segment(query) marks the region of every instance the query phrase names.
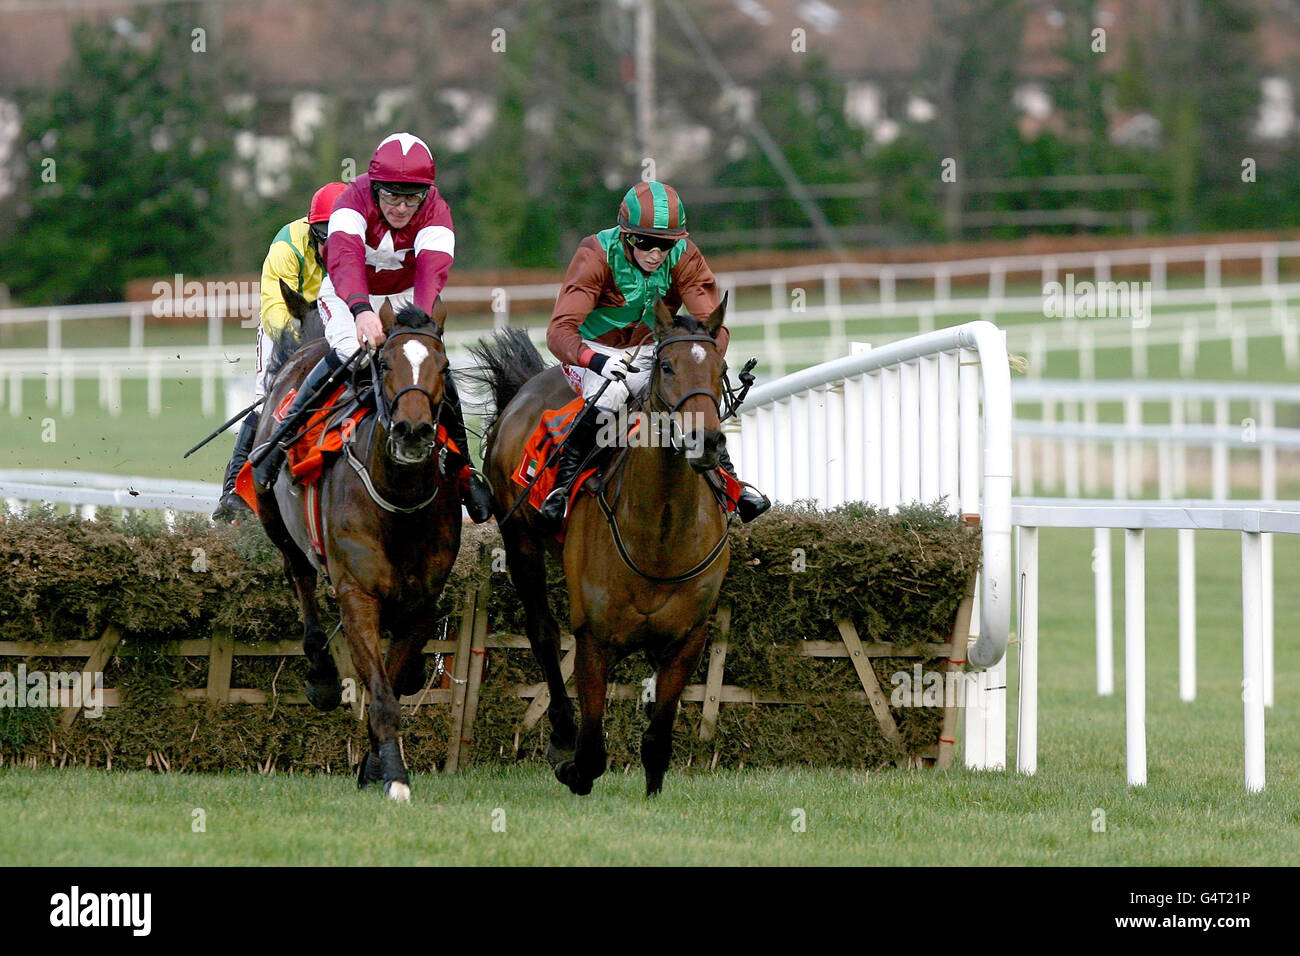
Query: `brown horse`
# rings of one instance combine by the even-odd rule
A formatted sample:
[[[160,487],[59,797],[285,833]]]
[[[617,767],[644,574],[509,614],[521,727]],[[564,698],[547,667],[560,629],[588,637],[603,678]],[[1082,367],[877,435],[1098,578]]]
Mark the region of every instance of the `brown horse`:
[[[437,429],[448,363],[441,339],[446,311],[438,301],[433,320],[417,307],[407,307],[395,317],[387,302],[380,311],[387,339],[358,378],[377,384],[376,411],[361,421],[345,445],[345,456],[319,478],[323,567],[311,546],[299,490],[284,475],[271,490],[256,488],[260,518],[268,536],[283,553],[286,573],[297,594],[303,615],[304,649],[310,663],[306,695],[316,708],[330,711],[342,702],[339,676],[317,616],[315,593],[318,568],[327,572],[337,594],[351,657],[369,693],[369,750],[360,763],[358,786],[381,782],[385,793],[398,802],[410,802],[409,781],[398,743],[399,697],[419,691],[424,681],[423,645],[433,637],[438,618],[435,605],[459,550],[462,522],[456,475],[444,474],[445,448],[439,444]],[[278,409],[289,389],[295,387],[330,347],[322,338],[303,345],[276,373],[265,407]],[[256,442],[265,442],[277,423],[271,414],[263,414]],[[381,656],[381,635],[385,630],[392,637],[386,661]]]
[[[607,682],[617,662],[637,650],[644,651],[658,678],[641,749],[648,796],[659,792],[671,756],[672,732],[680,695],[704,648],[707,626],[728,566],[727,519],[703,474],[716,466],[724,441],[719,422],[724,363],[714,340],[725,315],[726,298],[705,321],[673,316],[660,300],[656,302],[654,365],[642,428],[664,437],[656,425],[673,422],[668,440],[631,441],[621,452],[600,499],[583,494],[574,505],[563,546],[537,526],[537,512],[525,501],[505,520],[523,490],[512,479],[526,441],[544,409],[561,407],[575,396],[558,366],[547,368],[523,332],[512,329],[475,349],[480,377],[492,390],[496,412],[485,436],[485,472],[493,487],[511,577],[525,607],[527,635],[548,682],[552,731],[548,756],[558,778],[577,794],[587,795],[607,764],[602,725]],[[582,718],[581,734],[575,734],[572,705],[564,689],[558,658],[558,628],[546,598],[545,554],[564,563],[577,648],[576,678]]]

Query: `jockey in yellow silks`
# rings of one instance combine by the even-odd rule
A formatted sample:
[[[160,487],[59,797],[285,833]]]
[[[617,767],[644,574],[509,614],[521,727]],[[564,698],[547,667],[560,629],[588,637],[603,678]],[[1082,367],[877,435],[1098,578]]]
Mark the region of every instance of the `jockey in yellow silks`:
[[[333,182],[322,187],[313,195],[307,216],[287,223],[276,233],[262,267],[260,283],[261,313],[256,342],[257,359],[254,383],[254,399],[263,399],[266,394],[266,368],[278,338],[291,326],[292,316],[281,292],[280,281],[310,302],[317,298],[325,274],[324,251],[327,224],[337,198],[348,187],[342,182]],[[235,480],[251,451],[259,419],[258,411],[252,411],[244,419],[224,478],[221,501],[213,516],[216,520],[229,520],[250,509],[234,491]]]

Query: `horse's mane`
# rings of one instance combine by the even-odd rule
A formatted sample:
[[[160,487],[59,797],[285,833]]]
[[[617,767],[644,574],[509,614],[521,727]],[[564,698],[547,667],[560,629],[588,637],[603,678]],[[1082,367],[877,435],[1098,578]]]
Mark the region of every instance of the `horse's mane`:
[[[267,381],[277,373],[299,348],[312,341],[324,337],[323,323],[314,301],[300,321],[295,321],[277,332],[271,333],[273,344],[273,350],[267,366]]]
[[[489,435],[498,417],[526,382],[549,367],[531,341],[525,329],[508,327],[497,331],[492,339],[480,339],[478,343],[468,348],[476,364],[462,372],[472,381],[487,389],[492,397],[491,407],[486,413],[483,424],[483,435]]]
[[[688,312],[683,312],[674,316],[674,327],[680,327],[693,334],[698,333],[707,334],[701,322]]]
[[[405,306],[398,312],[395,318],[396,324],[411,328],[422,328],[433,323],[431,316],[413,303]]]

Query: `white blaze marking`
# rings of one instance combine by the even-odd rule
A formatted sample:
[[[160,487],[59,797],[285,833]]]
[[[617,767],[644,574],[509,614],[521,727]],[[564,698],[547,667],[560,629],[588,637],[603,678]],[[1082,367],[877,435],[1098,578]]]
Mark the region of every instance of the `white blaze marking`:
[[[701,345],[696,344],[692,346],[691,353],[696,364],[702,364],[705,359],[705,351]]]
[[[412,366],[413,372],[413,381],[419,382],[419,369],[420,365],[427,357],[429,353],[427,348],[418,341],[412,340],[403,344],[403,352]]]

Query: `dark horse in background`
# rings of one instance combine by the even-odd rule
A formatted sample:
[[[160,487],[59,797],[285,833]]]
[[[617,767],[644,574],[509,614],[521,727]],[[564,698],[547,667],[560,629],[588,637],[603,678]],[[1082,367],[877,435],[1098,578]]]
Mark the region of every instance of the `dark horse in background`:
[[[412,305],[395,317],[387,302],[380,311],[387,338],[358,379],[378,384],[377,409],[359,423],[351,437],[352,459],[336,461],[319,479],[324,567],[310,544],[300,491],[284,474],[271,491],[257,487],[258,514],[268,536],[284,555],[285,571],[297,595],[303,616],[304,650],[310,662],[306,695],[315,708],[330,711],[342,702],[339,675],[318,618],[315,597],[318,568],[326,571],[338,597],[344,631],[354,664],[369,693],[368,724],[370,747],[360,764],[358,786],[382,782],[385,794],[398,802],[410,802],[409,780],[398,743],[399,697],[418,692],[424,683],[423,646],[433,637],[438,618],[436,603],[459,550],[462,518],[456,475],[444,474],[438,428],[448,363],[441,338],[446,309],[438,300],[433,319]],[[292,312],[304,322],[301,336],[289,334],[276,344],[266,408],[279,408],[289,390],[297,386],[329,348],[314,309],[290,290],[284,290]],[[278,424],[272,414],[262,415],[256,442],[265,442]],[[381,655],[382,632],[392,637],[386,660]]]
[[[644,651],[658,678],[641,749],[648,796],[659,792],[671,756],[672,732],[680,695],[704,648],[707,629],[730,558],[726,516],[703,474],[716,466],[723,443],[719,410],[725,364],[714,340],[725,316],[726,298],[703,323],[687,315],[675,318],[660,300],[655,303],[655,343],[646,342],[640,357],[654,345],[654,366],[646,408],[656,423],[687,413],[695,428],[675,431],[657,446],[634,442],[611,468],[614,501],[608,518],[595,497],[583,493],[574,504],[563,546],[537,525],[537,513],[526,500],[506,520],[505,515],[524,491],[512,478],[527,440],[545,409],[558,409],[575,397],[559,366],[547,367],[523,330],[508,329],[475,348],[479,377],[492,391],[494,410],[485,434],[484,471],[492,485],[511,578],[525,607],[527,636],[546,677],[550,695],[548,715],[552,727],[548,755],[558,778],[577,794],[588,794],[608,764],[602,728],[608,681],[616,664],[634,651]],[[577,651],[575,670],[582,720],[578,735],[558,661],[558,627],[547,600],[545,557],[564,563]]]

